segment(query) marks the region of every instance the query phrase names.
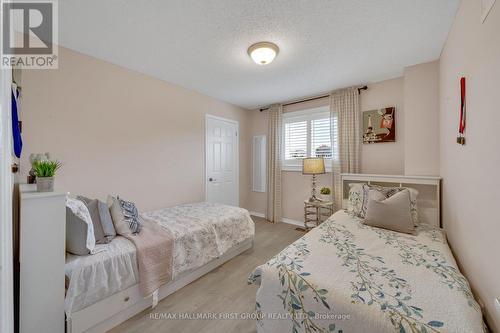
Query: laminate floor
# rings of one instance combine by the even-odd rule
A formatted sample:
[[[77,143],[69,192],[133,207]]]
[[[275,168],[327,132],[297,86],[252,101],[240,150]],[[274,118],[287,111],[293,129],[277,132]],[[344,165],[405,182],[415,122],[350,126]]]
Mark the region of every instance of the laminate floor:
[[[205,316],[236,313],[240,314],[253,313],[255,305],[255,297],[257,286],[247,284],[247,277],[256,266],[264,263],[288,245],[305,234],[295,230],[295,226],[283,223],[272,224],[259,217],[253,217],[256,229],[254,247],[235,257],[229,261],[161,301],[156,308],[143,311],[110,331],[114,333],[125,332],[158,333],[162,332],[183,333],[195,333],[199,332],[244,333],[256,332],[256,324],[254,320],[228,319],[221,320],[201,319],[167,319],[173,314],[195,316]]]

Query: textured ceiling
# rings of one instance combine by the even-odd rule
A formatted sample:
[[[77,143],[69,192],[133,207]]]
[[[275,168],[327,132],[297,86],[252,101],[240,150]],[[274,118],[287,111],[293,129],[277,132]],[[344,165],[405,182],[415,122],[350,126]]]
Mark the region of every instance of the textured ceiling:
[[[135,1],[113,0],[59,0],[59,17],[60,45],[158,78],[246,108],[253,108],[273,103],[321,93],[334,89],[357,84],[374,82],[402,75],[405,66],[434,60],[438,58],[458,7],[459,0],[274,0],[151,0]],[[261,41],[272,41],[280,47],[280,53],[273,63],[264,67],[254,64],[246,52],[249,45]]]

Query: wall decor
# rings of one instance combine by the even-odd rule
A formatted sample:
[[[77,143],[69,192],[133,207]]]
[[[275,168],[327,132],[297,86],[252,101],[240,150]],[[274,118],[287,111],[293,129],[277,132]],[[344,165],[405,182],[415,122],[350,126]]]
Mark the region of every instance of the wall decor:
[[[375,110],[367,111],[363,112],[363,143],[368,144],[368,143],[391,142],[396,142],[396,112],[395,107],[388,107]]]
[[[463,77],[460,80],[460,96],[461,96],[460,100],[459,123],[459,134],[457,138],[457,143],[461,145],[465,145],[465,140],[466,118],[466,79],[467,78]]]

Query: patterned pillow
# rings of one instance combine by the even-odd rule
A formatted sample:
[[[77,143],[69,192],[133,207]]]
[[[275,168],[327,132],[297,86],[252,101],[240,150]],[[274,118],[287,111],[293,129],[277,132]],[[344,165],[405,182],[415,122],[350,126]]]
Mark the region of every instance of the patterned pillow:
[[[110,211],[117,234],[124,236],[135,234],[140,232],[141,225],[139,216],[138,211],[134,203],[124,200],[118,197],[108,196],[108,206],[110,207]]]
[[[364,192],[362,183],[352,183],[348,185],[350,186],[348,202],[347,209],[347,213],[352,216],[362,217],[363,201]]]
[[[419,223],[417,204],[417,197],[419,192],[416,189],[404,187],[386,187],[374,185],[363,184],[362,189],[362,205],[361,212],[358,216],[362,218],[365,218],[367,210],[369,194],[370,190],[374,190],[378,191],[382,194],[387,198],[388,198],[401,191],[408,189],[410,194],[410,208],[411,218],[415,226]]]

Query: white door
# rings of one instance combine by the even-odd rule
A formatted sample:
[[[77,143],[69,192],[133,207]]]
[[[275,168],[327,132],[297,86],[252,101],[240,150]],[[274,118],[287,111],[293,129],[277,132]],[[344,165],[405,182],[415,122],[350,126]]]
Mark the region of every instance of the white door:
[[[205,150],[206,184],[206,201],[236,206],[239,206],[239,193],[238,176],[239,172],[238,139],[238,122],[208,115],[206,117],[206,136],[205,140],[206,144]]]

